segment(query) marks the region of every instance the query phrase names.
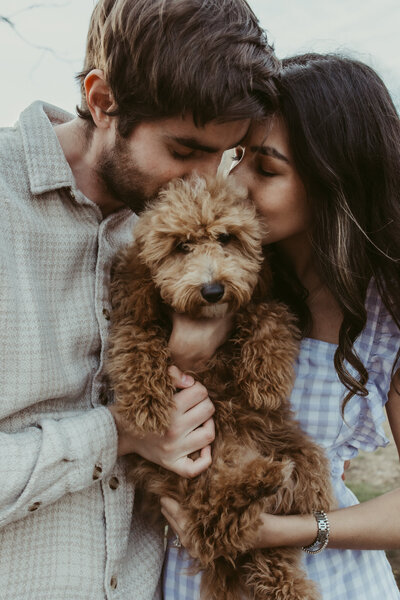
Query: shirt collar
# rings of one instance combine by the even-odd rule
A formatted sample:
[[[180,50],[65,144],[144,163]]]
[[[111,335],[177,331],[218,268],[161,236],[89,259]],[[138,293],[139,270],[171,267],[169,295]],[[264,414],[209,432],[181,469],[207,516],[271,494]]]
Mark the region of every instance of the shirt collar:
[[[32,194],[41,194],[48,191],[68,187],[75,187],[74,177],[54,130],[54,125],[61,124],[73,119],[73,115],[52,105],[37,100],[21,113],[19,123],[27,164],[30,187]]]

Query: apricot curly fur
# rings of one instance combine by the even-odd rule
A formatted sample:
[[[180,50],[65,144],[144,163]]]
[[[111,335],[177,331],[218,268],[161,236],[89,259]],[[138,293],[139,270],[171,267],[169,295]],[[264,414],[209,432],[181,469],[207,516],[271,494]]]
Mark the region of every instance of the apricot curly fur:
[[[288,401],[294,377],[293,367],[297,355],[299,336],[293,317],[284,306],[268,298],[271,274],[262,252],[262,227],[244,193],[225,180],[195,178],[171,182],[141,216],[135,230],[135,242],[121,253],[113,269],[111,292],[113,308],[107,369],[119,413],[134,431],[167,431],[174,392],[167,370],[171,359],[167,344],[171,328],[169,313],[170,309],[197,317],[223,316],[227,311],[235,312],[236,324],[231,336],[196,376],[206,387],[215,405],[216,438],[213,447],[213,462],[210,468],[193,480],[184,479],[138,456],[130,457],[130,477],[135,482],[141,509],[151,521],[161,520],[159,496],[168,495],[178,500],[186,511],[192,550],[197,557],[192,569],[203,571],[201,594],[203,600],[240,600],[244,598],[278,600],[317,600],[320,596],[314,584],[307,579],[301,565],[301,551],[294,548],[250,550],[263,511],[278,514],[309,513],[313,510],[328,510],[333,504],[328,462],[322,450],[312,442],[295,421]],[[223,297],[217,301],[209,301],[201,294],[202,286],[217,282],[223,286]]]

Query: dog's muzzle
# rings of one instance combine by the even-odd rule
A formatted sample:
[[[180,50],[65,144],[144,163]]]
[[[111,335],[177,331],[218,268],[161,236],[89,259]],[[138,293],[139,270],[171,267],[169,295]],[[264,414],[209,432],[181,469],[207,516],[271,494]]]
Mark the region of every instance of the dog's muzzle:
[[[201,288],[201,293],[203,297],[207,302],[211,303],[215,303],[219,301],[223,297],[225,290],[224,286],[217,282],[218,283],[213,283],[205,285]]]

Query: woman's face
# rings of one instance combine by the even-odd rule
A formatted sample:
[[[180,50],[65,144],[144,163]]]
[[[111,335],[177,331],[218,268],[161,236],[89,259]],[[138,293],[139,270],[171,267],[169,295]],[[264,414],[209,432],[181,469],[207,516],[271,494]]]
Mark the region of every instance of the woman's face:
[[[305,237],[310,226],[311,213],[304,186],[293,164],[286,127],[281,118],[275,116],[271,122],[252,126],[245,142],[245,148],[243,156],[233,168],[230,176],[236,178],[239,184],[247,187],[250,198],[254,203],[263,219],[267,229],[264,243],[283,242],[299,238],[299,241]]]

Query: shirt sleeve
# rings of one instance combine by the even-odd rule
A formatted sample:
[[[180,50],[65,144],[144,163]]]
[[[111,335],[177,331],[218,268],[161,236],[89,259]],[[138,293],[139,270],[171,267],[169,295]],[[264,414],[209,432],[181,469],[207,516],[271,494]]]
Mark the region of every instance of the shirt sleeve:
[[[40,419],[36,424],[16,433],[8,433],[0,432],[0,528],[13,521],[20,519],[44,506],[54,502],[64,495],[78,491],[90,485],[111,473],[117,458],[117,433],[114,420],[110,412],[104,407],[98,407],[78,415],[57,420],[46,417]]]
[[[383,425],[386,419],[384,408],[388,398],[393,366],[400,343],[400,333],[395,323],[380,299],[377,293],[374,289],[374,293],[370,293],[367,300],[367,306],[369,318],[363,338],[365,345],[361,349],[365,351],[368,347],[368,358],[365,363],[369,376],[366,386],[368,393],[367,397],[359,399],[360,407],[357,417],[357,423],[352,444],[356,448],[366,451],[373,451],[380,447],[386,446],[389,442],[386,436]],[[350,400],[349,409],[348,417],[352,419]]]
[[[400,332],[391,316],[382,304],[378,314],[376,332],[371,350],[370,357],[367,367],[368,369],[370,382],[377,390],[383,406],[387,402],[393,367],[400,344]]]

